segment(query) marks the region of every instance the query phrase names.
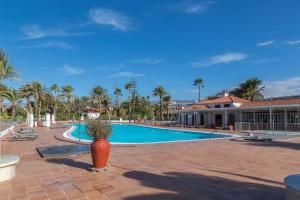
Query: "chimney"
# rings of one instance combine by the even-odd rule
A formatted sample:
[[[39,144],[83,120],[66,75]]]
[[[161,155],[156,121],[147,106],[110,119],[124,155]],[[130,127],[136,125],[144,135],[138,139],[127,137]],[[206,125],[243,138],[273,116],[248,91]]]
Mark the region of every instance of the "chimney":
[[[219,98],[223,98],[229,96],[229,94],[226,90],[225,92],[221,92],[217,94],[218,99]]]

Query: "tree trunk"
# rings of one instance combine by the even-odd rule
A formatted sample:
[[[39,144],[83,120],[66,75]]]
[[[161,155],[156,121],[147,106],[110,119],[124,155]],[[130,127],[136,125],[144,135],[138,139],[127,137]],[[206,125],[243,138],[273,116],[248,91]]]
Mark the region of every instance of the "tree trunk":
[[[57,109],[57,103],[55,101],[54,109],[53,113],[56,119]]]
[[[160,97],[160,117],[163,122],[163,117],[162,108],[163,110],[162,105],[162,97]]]
[[[200,103],[201,99],[200,93],[201,87],[200,89],[201,86],[199,84],[198,89],[198,103]]]
[[[34,104],[35,110],[35,118],[38,118],[38,107],[39,97],[37,93],[35,93],[35,100]]]
[[[32,115],[33,113],[33,112],[31,104],[29,100],[29,98],[27,98],[27,102],[29,109],[29,111]]]
[[[34,103],[35,111],[35,118],[39,117],[38,116],[38,103],[36,99]]]
[[[132,106],[132,101],[130,98],[128,102],[129,104],[129,116],[131,116]],[[129,93],[129,99],[131,95],[131,94],[130,90]]]
[[[4,112],[3,111],[3,97],[0,97],[0,113]]]
[[[57,98],[55,94],[54,103],[53,113],[55,117],[56,119],[57,107]]]
[[[167,117],[168,121],[170,121],[169,112],[169,107],[167,107]]]
[[[71,120],[71,105],[69,101],[68,105],[68,109],[69,121]]]
[[[100,96],[99,101],[99,120],[101,117],[102,108],[101,101],[102,103],[102,98]]]
[[[41,101],[39,102],[38,115],[38,120],[41,121]]]
[[[14,121],[16,114],[16,105],[12,105],[12,118]]]

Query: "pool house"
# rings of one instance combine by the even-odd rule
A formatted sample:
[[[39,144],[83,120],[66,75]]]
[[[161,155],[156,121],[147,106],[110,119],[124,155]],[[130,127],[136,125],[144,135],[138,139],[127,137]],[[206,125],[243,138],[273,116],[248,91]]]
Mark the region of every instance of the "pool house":
[[[254,130],[258,131],[262,130],[269,131],[276,131],[279,133],[294,133],[300,132],[300,96],[269,99],[258,101],[250,101],[232,96],[227,93],[218,94],[218,98],[211,100],[204,100],[199,103],[176,111],[177,118],[180,125],[187,126],[213,128],[221,128],[225,129],[233,128],[239,130]]]

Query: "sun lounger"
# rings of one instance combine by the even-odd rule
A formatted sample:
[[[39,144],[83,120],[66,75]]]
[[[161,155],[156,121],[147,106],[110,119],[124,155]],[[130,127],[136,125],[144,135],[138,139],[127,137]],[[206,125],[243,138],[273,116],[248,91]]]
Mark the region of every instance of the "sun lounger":
[[[207,125],[205,124],[203,125],[198,125],[197,128],[207,128]]]
[[[271,136],[267,134],[250,133],[249,133],[248,136],[244,136],[244,138],[243,136],[244,140],[257,141],[272,141],[272,136]]]
[[[19,134],[24,134],[37,135],[38,137],[38,135],[35,129],[31,128],[20,128],[22,129],[18,129],[14,132],[17,132]]]
[[[9,132],[12,136],[11,140],[35,140],[38,136],[38,134],[32,133],[19,133],[15,131],[12,130]]]
[[[15,131],[19,134],[24,135],[34,135],[38,136],[38,133],[36,131],[32,131],[28,130],[26,131]]]
[[[18,130],[23,131],[35,131],[35,129],[34,128],[26,127],[21,127],[23,128],[19,128]]]

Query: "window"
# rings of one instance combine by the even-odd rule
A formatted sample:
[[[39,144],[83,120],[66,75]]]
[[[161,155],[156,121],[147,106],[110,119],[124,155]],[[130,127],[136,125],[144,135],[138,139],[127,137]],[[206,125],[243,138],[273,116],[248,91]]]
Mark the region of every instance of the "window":
[[[224,104],[224,107],[230,107],[230,104]]]
[[[215,105],[215,108],[221,108],[221,105]]]

